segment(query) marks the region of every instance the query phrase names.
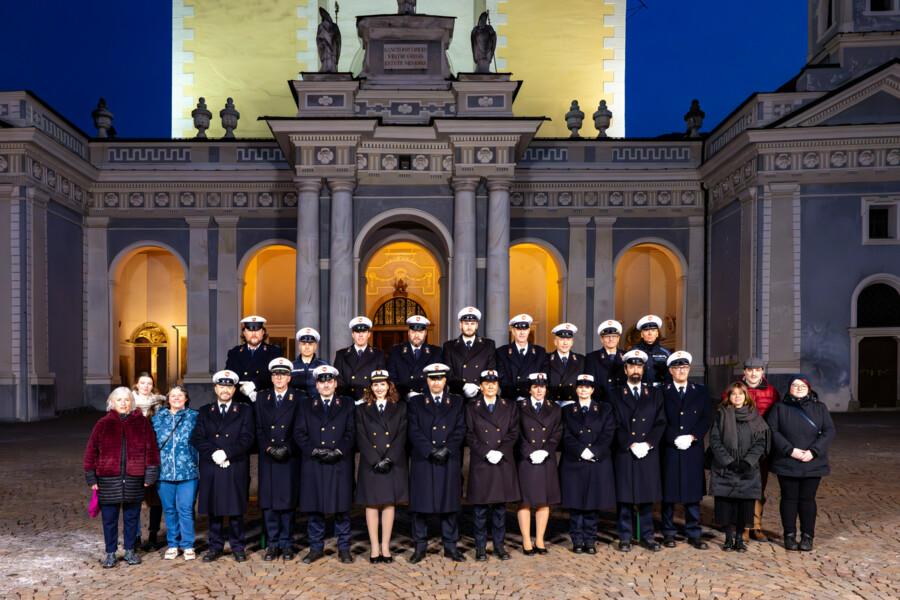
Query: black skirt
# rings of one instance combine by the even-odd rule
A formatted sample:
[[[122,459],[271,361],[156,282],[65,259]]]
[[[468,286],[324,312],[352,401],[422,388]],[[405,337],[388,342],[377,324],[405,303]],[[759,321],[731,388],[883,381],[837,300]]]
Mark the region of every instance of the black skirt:
[[[743,523],[745,524],[752,523],[754,516],[755,500],[751,499],[740,499],[717,496],[714,499],[714,515],[716,523],[720,525],[728,524]]]

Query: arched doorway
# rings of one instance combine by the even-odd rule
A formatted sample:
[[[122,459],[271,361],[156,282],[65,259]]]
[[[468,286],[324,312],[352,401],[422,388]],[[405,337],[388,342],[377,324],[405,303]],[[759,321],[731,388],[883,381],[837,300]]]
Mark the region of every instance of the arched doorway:
[[[128,386],[134,383],[136,373],[146,371],[154,375],[158,391],[165,393],[170,386],[180,383],[186,370],[186,358],[187,312],[184,264],[171,250],[155,246],[140,246],[128,252],[113,264],[113,315],[114,363],[117,367],[118,383]]]
[[[564,291],[562,269],[556,256],[539,243],[525,242],[510,246],[510,315],[526,313],[533,317],[531,338],[534,343],[552,348],[553,343],[552,329],[562,321],[561,312]],[[498,346],[510,341],[496,340]]]
[[[615,269],[615,316],[621,321],[624,330],[622,343],[624,347],[630,347],[640,342],[640,335],[636,328],[637,320],[648,314],[654,314],[662,318],[663,322],[660,332],[660,344],[671,350],[682,348],[684,332],[683,312],[684,300],[684,276],[682,262],[672,250],[661,244],[651,243],[640,243],[628,249],[617,258]]]
[[[278,243],[263,246],[251,251],[245,260],[241,274],[242,288],[240,316],[259,315],[266,319],[266,331],[270,342],[281,347],[285,357],[292,360],[295,356],[295,292],[296,270],[296,249]]]
[[[372,254],[365,269],[364,285],[365,312],[373,321],[372,345],[387,351],[392,345],[406,341],[406,319],[411,316],[423,315],[433,323],[428,329],[428,343],[440,344],[441,269],[437,259],[425,245],[413,242],[401,241],[387,243]]]
[[[850,327],[851,341],[851,359],[853,382],[854,408],[895,408],[900,406],[900,337],[900,284],[894,276],[887,275],[879,277],[870,278],[859,285],[854,295],[852,322],[855,327]]]

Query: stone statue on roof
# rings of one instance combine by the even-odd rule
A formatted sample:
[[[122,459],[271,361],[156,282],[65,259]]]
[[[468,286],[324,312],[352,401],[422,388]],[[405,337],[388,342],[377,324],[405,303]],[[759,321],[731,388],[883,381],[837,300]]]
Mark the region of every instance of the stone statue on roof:
[[[397,0],[398,8],[398,15],[412,15],[416,13],[416,0]]]
[[[477,24],[473,29],[471,33],[471,39],[473,58],[476,64],[475,73],[490,73],[490,64],[493,59],[496,47],[497,37],[495,30],[488,21],[488,11],[484,11],[480,16]]]
[[[317,30],[316,39],[316,45],[321,66],[319,71],[323,73],[336,73],[341,50],[341,34],[337,24],[332,19],[328,11],[321,7],[319,9],[321,20]]]

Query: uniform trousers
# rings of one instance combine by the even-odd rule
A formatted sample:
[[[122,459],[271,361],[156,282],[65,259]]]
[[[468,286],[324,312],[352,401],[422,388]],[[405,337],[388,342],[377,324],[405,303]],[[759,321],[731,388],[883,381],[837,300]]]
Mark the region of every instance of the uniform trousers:
[[[695,503],[684,503],[685,531],[687,537],[691,538],[700,537],[702,532],[700,525],[700,502]],[[661,506],[662,532],[663,536],[674,536],[677,532],[674,521],[674,517],[675,503],[662,502]]]
[[[229,525],[228,532],[230,548],[232,552],[239,551],[243,551],[245,547],[244,536],[244,528],[243,515],[231,515],[229,518]],[[209,551],[223,551],[225,541],[223,529],[225,516],[219,516],[209,515]]]
[[[294,509],[282,510],[264,509],[263,512],[269,546],[277,548],[289,548],[293,545]]]
[[[795,477],[780,475],[778,477],[781,490],[781,498],[780,509],[784,535],[796,535],[797,528],[796,526],[798,514],[800,522],[800,533],[810,537],[814,536],[817,511],[815,496],[822,477]]]
[[[308,533],[310,549],[320,551],[324,549],[325,526],[325,514],[320,512],[310,512],[308,516]],[[334,514],[334,524],[335,534],[338,539],[337,546],[339,550],[350,550],[351,544],[350,511],[339,512]]]
[[[456,550],[457,544],[459,538],[458,521],[458,513],[454,512],[442,513],[426,513],[414,512],[412,515],[412,536],[415,546],[416,551],[423,552],[426,550],[428,542],[427,521],[428,514],[436,514],[440,517],[442,533],[442,541],[444,549],[450,551]]]
[[[570,509],[569,522],[570,520],[570,537],[573,545],[589,544],[591,545],[595,544],[599,516],[599,512],[595,510],[588,511],[575,509]]]
[[[118,547],[118,520],[121,507],[123,526],[123,546],[125,550],[133,550],[138,524],[140,517],[141,501],[129,503],[117,504],[101,504],[101,513],[104,532],[105,547],[107,553],[115,553]]]
[[[474,505],[473,512],[474,535],[476,547],[483,548],[486,546],[487,538],[487,522],[489,515],[491,519],[491,531],[494,548],[505,545],[505,530],[506,510],[505,503],[495,503],[493,504]]]
[[[629,503],[618,503],[618,509],[617,528],[620,541],[625,541],[630,542],[633,535],[632,510],[633,504]],[[649,503],[637,503],[639,518],[639,531],[641,539],[647,541],[653,541],[654,532],[653,517],[653,502]]]

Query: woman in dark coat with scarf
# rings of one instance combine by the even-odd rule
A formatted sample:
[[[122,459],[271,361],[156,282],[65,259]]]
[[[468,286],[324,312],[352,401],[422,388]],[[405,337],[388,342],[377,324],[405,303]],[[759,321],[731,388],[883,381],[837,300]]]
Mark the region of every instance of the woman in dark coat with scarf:
[[[159,475],[160,459],[155,432],[150,422],[135,405],[134,395],[127,387],[118,387],[109,395],[107,402],[108,413],[98,421],[93,430],[85,451],[83,466],[87,483],[97,492],[101,508],[106,550],[105,558],[101,562],[104,568],[115,567],[118,542],[118,521],[120,509],[123,515],[124,560],[130,565],[140,564],[141,560],[133,551],[140,510],[146,487],[155,483]]]
[[[355,414],[356,432],[356,442],[360,455],[358,475],[354,502],[366,506],[366,520],[371,544],[370,563],[392,563],[390,543],[395,514],[395,504],[408,502],[408,462],[406,454],[407,424],[407,408],[405,402],[399,401],[399,395],[386,370],[376,370],[371,373],[369,386],[364,391],[364,403],[357,406]],[[379,541],[379,514],[383,533]]]
[[[709,492],[715,499],[715,518],[725,531],[726,540],[723,546],[724,551],[746,552],[742,534],[747,523],[752,521],[755,502],[762,495],[762,484],[759,464],[768,451],[770,443],[770,433],[768,427],[757,410],[747,389],[742,382],[735,382],[728,387],[725,399],[720,404],[710,431],[709,441],[713,458],[711,467]]]
[[[773,404],[766,418],[772,433],[774,446],[771,472],[778,476],[781,493],[780,509],[784,536],[784,546],[788,550],[812,551],[817,509],[815,497],[821,478],[830,473],[827,451],[835,435],[835,429],[827,407],[820,402],[811,387],[807,375],[793,375],[790,387],[782,402]],[[799,544],[796,539],[796,525],[799,514],[801,539]]]

